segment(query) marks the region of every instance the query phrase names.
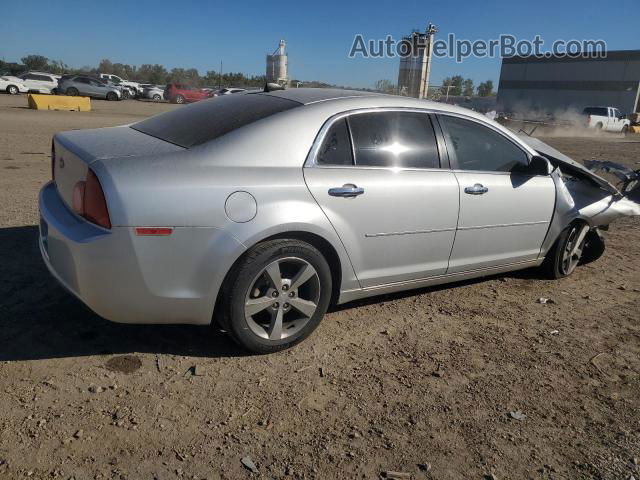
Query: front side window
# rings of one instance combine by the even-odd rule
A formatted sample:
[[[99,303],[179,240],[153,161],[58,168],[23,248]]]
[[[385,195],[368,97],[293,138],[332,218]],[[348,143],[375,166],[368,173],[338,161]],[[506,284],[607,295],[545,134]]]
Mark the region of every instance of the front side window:
[[[351,144],[346,119],[344,118],[333,123],[325,137],[316,158],[317,165],[353,165],[353,160]]]
[[[414,112],[374,112],[353,115],[348,118],[348,123],[353,141],[356,166],[415,168],[439,168],[440,165],[435,135],[431,121],[427,114]]]
[[[440,120],[444,133],[448,151],[453,165],[458,169],[462,170],[496,172],[511,172],[528,165],[528,158],[525,152],[514,143],[498,133],[476,122],[451,116],[441,115]]]

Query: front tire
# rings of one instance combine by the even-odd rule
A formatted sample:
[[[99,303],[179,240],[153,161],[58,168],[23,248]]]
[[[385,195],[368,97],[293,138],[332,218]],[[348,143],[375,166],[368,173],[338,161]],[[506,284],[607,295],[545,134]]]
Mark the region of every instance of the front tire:
[[[71,96],[76,96],[80,93],[79,92],[75,87],[71,87],[67,89],[66,94],[66,95]]]
[[[565,229],[561,233],[551,249],[548,253],[542,265],[542,269],[549,278],[554,279],[558,279],[566,277],[572,274],[577,266],[581,263],[582,257],[589,231],[589,226],[581,222],[575,222]]]
[[[221,325],[239,345],[255,353],[270,353],[286,349],[302,341],[314,331],[325,314],[331,300],[332,282],[330,270],[326,260],[316,248],[306,242],[285,239],[269,241],[255,246],[234,266],[223,286]]]
[[[174,100],[174,103],[179,104],[184,104],[185,102],[185,97],[181,95],[177,95]]]
[[[6,90],[8,94],[13,95],[15,95],[19,93],[19,90],[17,86],[13,85],[9,85]]]
[[[118,100],[118,95],[114,92],[108,92],[106,96],[106,100],[109,101],[114,101]]]

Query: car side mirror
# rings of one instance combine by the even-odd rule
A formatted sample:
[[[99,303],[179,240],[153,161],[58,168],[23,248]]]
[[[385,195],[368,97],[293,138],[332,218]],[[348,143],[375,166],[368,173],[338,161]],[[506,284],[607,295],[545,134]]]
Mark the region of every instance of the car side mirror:
[[[547,159],[539,155],[535,155],[531,157],[528,169],[528,172],[533,175],[549,175],[549,163]]]

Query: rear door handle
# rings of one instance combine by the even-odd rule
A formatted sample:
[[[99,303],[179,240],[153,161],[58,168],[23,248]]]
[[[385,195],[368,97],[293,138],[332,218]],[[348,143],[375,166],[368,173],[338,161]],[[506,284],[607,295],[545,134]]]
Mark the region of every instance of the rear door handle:
[[[482,184],[476,183],[474,186],[470,187],[465,187],[464,191],[466,194],[475,195],[480,195],[484,194],[488,192],[488,188],[483,186]]]
[[[353,197],[364,194],[364,188],[358,187],[353,184],[346,184],[341,187],[336,187],[328,189],[328,194],[331,196],[340,197],[344,197],[348,198]]]

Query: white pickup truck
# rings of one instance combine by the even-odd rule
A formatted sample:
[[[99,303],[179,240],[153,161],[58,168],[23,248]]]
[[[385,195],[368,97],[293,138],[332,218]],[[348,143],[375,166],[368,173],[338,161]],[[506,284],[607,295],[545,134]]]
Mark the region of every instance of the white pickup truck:
[[[621,133],[625,134],[629,131],[631,124],[630,120],[625,117],[617,108],[609,107],[586,107],[583,111],[583,115],[587,116],[586,124],[587,128],[597,129],[596,130]]]
[[[142,91],[139,83],[120,78],[117,75],[100,73],[99,76],[102,79],[106,81],[110,81],[114,84],[123,87],[127,87],[130,91],[133,97],[137,97]]]

